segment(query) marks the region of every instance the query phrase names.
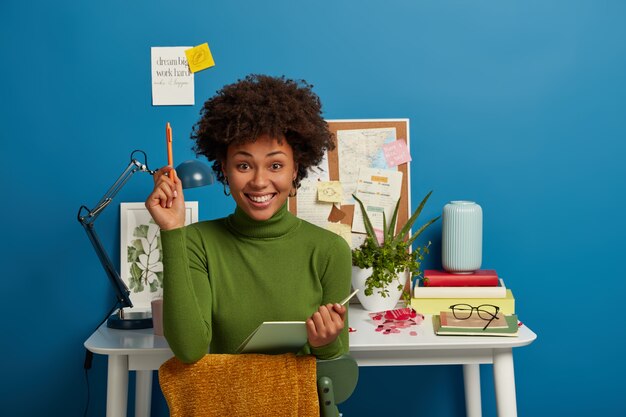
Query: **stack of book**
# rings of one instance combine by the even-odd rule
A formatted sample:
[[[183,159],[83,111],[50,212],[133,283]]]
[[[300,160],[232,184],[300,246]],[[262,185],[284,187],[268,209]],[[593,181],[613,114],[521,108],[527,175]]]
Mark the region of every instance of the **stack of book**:
[[[518,332],[518,320],[516,314],[506,315],[502,313],[498,313],[496,318],[490,321],[487,321],[479,317],[475,309],[469,318],[461,320],[456,318],[451,311],[443,311],[438,315],[433,315],[433,330],[438,335],[445,335],[486,336],[516,336]]]
[[[490,304],[500,307],[500,312],[506,315],[515,315],[515,300],[510,289],[506,288],[504,281],[498,275],[495,270],[479,270],[469,274],[455,274],[437,270],[424,270],[424,277],[416,282],[411,303],[412,308],[423,314],[437,315],[444,311],[449,311],[450,306],[456,304],[468,304],[472,306],[478,306],[482,304]]]

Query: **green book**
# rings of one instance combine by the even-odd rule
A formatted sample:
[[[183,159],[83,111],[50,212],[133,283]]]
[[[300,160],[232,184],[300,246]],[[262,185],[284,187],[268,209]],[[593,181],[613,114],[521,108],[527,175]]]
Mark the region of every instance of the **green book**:
[[[487,327],[486,329],[478,328],[450,327],[442,328],[439,315],[432,315],[434,333],[438,335],[448,335],[471,336],[517,336],[518,330],[518,317],[513,313],[512,315],[505,315],[505,319],[508,327],[502,328],[493,328]]]

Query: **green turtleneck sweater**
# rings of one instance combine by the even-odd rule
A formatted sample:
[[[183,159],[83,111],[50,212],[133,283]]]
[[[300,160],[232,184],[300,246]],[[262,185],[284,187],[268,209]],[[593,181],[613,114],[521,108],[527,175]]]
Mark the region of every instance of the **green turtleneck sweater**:
[[[197,223],[161,233],[164,259],[164,333],[173,352],[183,362],[194,362],[203,357],[209,350],[213,353],[233,353],[245,338],[263,321],[304,321],[316,311],[320,305],[339,302],[348,295],[350,288],[351,266],[351,253],[346,241],[337,235],[300,219],[290,213],[285,205],[268,221],[255,221],[238,207],[232,215],[225,218]],[[348,352],[348,325],[339,337],[328,345],[316,348],[306,346],[305,350],[324,360]]]

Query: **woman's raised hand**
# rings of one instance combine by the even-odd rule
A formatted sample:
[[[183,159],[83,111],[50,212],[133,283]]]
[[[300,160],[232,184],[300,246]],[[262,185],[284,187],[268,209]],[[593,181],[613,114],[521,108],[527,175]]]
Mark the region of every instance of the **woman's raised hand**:
[[[162,230],[169,230],[185,226],[185,206],[181,180],[178,179],[175,169],[170,166],[165,166],[157,171],[154,175],[154,189],[146,200],[145,205],[154,220]]]

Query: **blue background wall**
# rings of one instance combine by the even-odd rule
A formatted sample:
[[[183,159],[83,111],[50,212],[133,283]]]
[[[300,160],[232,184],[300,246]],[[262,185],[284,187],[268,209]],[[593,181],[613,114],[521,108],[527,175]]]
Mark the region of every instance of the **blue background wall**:
[[[4,387],[0,394],[3,416],[82,415],[87,398],[83,343],[111,306],[114,294],[75,216],[80,204],[93,205],[121,172],[132,149],[145,149],[153,167],[164,165],[163,128],[167,120],[174,125],[176,159],[192,158],[188,136],[202,102],[221,86],[253,72],[308,79],[324,101],[326,118],[411,118],[413,200],[418,201],[430,189],[435,190],[423,218],[435,216],[449,199],[473,199],[482,205],[485,218],[483,267],[496,268],[516,294],[520,318],[540,336],[533,345],[515,351],[518,404],[520,416],[626,416],[623,386],[626,369],[622,323],[625,280],[623,262],[624,240],[626,105],[626,3],[621,1],[581,0],[470,1],[440,0],[266,2],[240,1],[119,1],[93,2],[4,0],[0,5],[0,108],[0,143],[5,194],[0,205],[2,224],[2,363]],[[362,368],[359,387],[343,409],[350,416],[461,416],[464,412],[461,370],[453,367]],[[149,47],[194,45],[209,41],[217,66],[196,76],[196,106],[151,107]],[[199,200],[201,219],[227,215],[234,207],[217,186],[187,193],[187,198]],[[89,376],[91,391],[90,416],[104,416],[106,360],[97,356]],[[111,254],[119,253],[119,214],[112,207],[98,220],[98,228]],[[150,188],[151,178],[136,176],[115,201],[143,201]],[[495,416],[491,369],[485,365],[482,375],[484,416]],[[427,233],[435,247],[426,267],[440,267],[440,223]],[[167,408],[155,384],[153,415],[167,416]]]

